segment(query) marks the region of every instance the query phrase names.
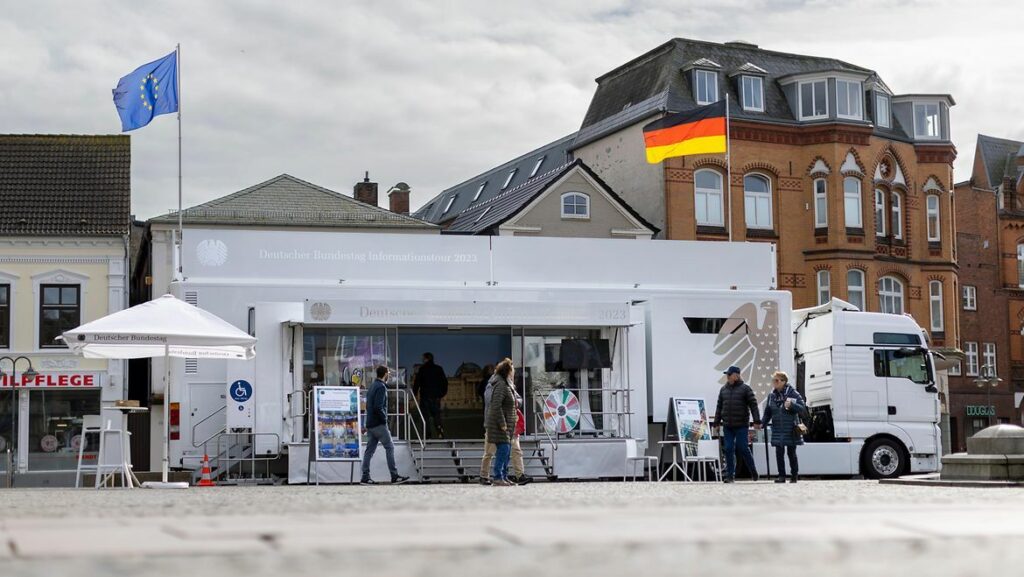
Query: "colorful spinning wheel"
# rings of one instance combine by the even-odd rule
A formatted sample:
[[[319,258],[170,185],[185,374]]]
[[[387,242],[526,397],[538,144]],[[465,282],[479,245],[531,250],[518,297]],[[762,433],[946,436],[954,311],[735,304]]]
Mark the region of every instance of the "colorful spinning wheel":
[[[561,434],[570,432],[576,427],[580,419],[581,411],[580,404],[576,396],[568,390],[560,389],[551,392],[546,398],[543,415],[545,426],[549,431]]]

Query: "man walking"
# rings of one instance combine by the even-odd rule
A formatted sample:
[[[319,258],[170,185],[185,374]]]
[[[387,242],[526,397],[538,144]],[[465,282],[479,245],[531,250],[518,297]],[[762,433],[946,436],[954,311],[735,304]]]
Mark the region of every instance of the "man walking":
[[[394,453],[394,446],[387,422],[387,389],[386,382],[391,372],[384,365],[376,367],[376,378],[369,388],[366,398],[367,412],[365,423],[368,441],[363,458],[362,467],[361,484],[375,484],[370,475],[370,464],[378,443],[384,446],[392,483],[399,484],[407,481],[408,477],[400,476],[397,469]]]
[[[429,437],[432,430],[436,429],[437,438],[444,438],[444,432],[441,414],[441,401],[448,393],[448,380],[443,368],[435,363],[433,353],[425,352],[422,356],[423,362],[416,375],[413,385],[413,394],[417,395],[427,422],[426,433]]]
[[[756,397],[750,386],[743,382],[740,368],[731,365],[725,372],[727,383],[720,389],[715,416],[715,426],[722,428],[727,471],[724,479],[724,483],[733,483],[735,478],[736,458],[735,452],[738,450],[752,476],[752,480],[756,482],[759,478],[748,444],[749,421],[748,414],[753,418],[755,429],[760,429],[761,423],[757,407]]]

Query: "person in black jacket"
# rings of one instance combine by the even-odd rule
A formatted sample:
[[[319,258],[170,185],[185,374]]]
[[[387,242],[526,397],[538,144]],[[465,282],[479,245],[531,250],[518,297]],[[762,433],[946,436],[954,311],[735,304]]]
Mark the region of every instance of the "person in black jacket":
[[[724,372],[728,382],[720,389],[715,416],[715,427],[722,427],[727,470],[724,479],[725,484],[734,482],[736,461],[735,452],[738,450],[752,476],[752,480],[757,481],[759,477],[748,444],[749,421],[748,414],[753,417],[754,429],[760,429],[761,424],[756,397],[752,389],[741,379],[741,370],[735,366],[731,366]]]
[[[432,430],[436,428],[437,438],[444,438],[444,433],[442,420],[441,401],[448,393],[448,381],[444,370],[441,366],[434,363],[434,357],[432,353],[426,352],[422,355],[423,363],[420,367],[413,384],[413,394],[419,396],[419,402],[427,422],[426,432],[429,437]]]
[[[362,462],[362,469],[361,484],[373,484],[370,474],[370,464],[377,447],[378,443],[384,446],[392,483],[403,483],[409,479],[398,474],[394,454],[394,446],[387,423],[387,390],[386,381],[390,373],[386,366],[377,366],[376,373],[377,377],[371,385],[366,396],[367,414],[365,418],[366,435],[368,439]]]

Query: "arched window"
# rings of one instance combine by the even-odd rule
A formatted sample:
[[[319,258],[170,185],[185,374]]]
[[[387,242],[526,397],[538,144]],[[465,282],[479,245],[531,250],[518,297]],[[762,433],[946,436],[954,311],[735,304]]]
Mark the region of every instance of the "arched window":
[[[744,177],[744,204],[747,228],[772,229],[771,188],[769,179],[763,175],[755,174],[749,174]]]
[[[723,211],[723,176],[718,172],[711,169],[696,170],[694,177],[695,181],[695,212],[697,225],[712,226],[724,226]]]
[[[930,314],[932,332],[940,332],[944,331],[942,283],[939,281],[929,281],[929,288]]]
[[[874,192],[875,198],[874,206],[875,224],[875,228],[876,236],[885,236],[886,232],[885,199],[884,191],[876,188]]]
[[[887,276],[880,279],[878,285],[878,289],[880,300],[881,312],[892,314],[903,314],[904,310],[904,298],[903,283],[894,277]]]
[[[826,304],[831,301],[830,282],[830,274],[828,270],[822,270],[817,272],[818,301],[818,305]]]
[[[561,212],[562,218],[572,218],[585,219],[590,217],[590,199],[588,195],[578,192],[568,192],[561,195]]]
[[[827,183],[825,179],[820,178],[814,180],[813,186],[814,194],[815,222],[815,228],[821,228],[827,227],[828,223],[827,208]]]
[[[891,203],[891,232],[894,239],[902,239],[902,202],[901,195],[897,192],[894,191],[890,193]]]
[[[851,228],[863,228],[860,181],[853,177],[846,177],[844,180],[844,202],[845,226]]]
[[[864,281],[864,275],[863,271],[856,269],[852,269],[847,272],[847,289],[848,301],[860,310],[865,310]]]
[[[939,197],[936,195],[928,195],[926,201],[927,223],[928,242],[936,242],[940,241]]]

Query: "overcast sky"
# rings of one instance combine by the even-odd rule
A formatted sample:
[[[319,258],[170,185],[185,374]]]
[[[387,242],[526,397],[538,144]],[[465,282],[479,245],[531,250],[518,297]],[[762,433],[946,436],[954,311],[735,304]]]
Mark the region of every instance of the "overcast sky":
[[[1018,29],[1024,10],[1019,2],[940,0],[737,0],[665,1],[559,0],[501,2],[447,1],[206,2],[0,0],[0,133],[118,133],[121,126],[110,93],[120,77],[182,45],[181,86],[185,207],[206,201],[286,173],[347,194],[366,169],[383,191],[400,180],[412,186],[414,209],[441,190],[579,128],[599,75],[676,36],[714,41],[747,40],[767,49],[838,58],[877,71],[896,93],[951,93],[957,101],[950,120],[958,152],[956,180],[968,178],[977,133],[1024,140],[1024,75],[1021,68],[1024,41]],[[169,114],[132,133],[133,213],[145,219],[176,207],[176,120]]]

